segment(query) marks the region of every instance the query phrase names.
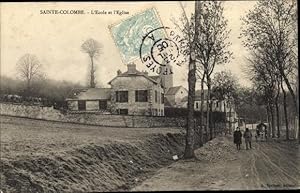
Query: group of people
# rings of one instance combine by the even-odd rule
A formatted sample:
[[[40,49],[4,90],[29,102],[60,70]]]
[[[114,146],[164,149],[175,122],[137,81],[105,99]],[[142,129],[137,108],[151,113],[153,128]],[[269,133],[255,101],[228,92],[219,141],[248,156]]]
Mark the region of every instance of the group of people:
[[[247,151],[249,148],[252,149],[251,143],[252,139],[252,135],[251,131],[247,128],[246,129],[243,135],[239,127],[237,127],[233,134],[234,140],[235,145],[236,143],[237,150],[240,150],[241,148],[242,141],[242,137],[244,137],[246,146]]]

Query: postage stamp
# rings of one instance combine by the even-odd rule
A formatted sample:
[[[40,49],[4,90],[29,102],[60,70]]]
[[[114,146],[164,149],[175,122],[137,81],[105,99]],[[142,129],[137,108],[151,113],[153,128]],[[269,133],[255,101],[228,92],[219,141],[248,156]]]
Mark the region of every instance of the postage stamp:
[[[115,25],[109,26],[110,31],[116,45],[120,52],[123,63],[127,64],[137,59],[140,55],[140,46],[144,36],[149,32],[162,26],[160,20],[154,7],[152,7],[141,12],[131,17],[126,19]],[[149,51],[152,47],[151,42],[145,41],[142,55],[143,54]],[[164,31],[155,31],[155,36],[161,38],[167,37]]]
[[[172,73],[171,69],[167,69],[166,65],[176,65],[180,66],[187,61],[188,49],[187,50],[188,41],[169,27],[163,26],[158,13],[154,7],[152,7],[141,12],[114,25],[109,26],[111,34],[120,53],[123,63],[127,64],[135,60],[139,57],[143,64],[152,72],[165,75]]]

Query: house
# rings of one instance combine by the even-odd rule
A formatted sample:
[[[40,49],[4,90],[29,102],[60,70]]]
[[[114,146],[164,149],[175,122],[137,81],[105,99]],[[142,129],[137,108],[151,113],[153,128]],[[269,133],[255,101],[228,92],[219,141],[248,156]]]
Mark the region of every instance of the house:
[[[213,99],[211,102],[212,104],[212,111],[215,112],[229,112],[231,107],[230,104],[225,102],[226,101],[221,101]],[[201,90],[196,90],[195,93],[194,107],[196,111],[199,111],[201,108]],[[182,108],[187,108],[188,96],[186,96],[182,98],[181,102]],[[206,103],[208,101],[206,100],[208,92],[206,91],[208,90],[204,90],[204,94],[203,109],[205,112],[207,107]]]
[[[76,88],[78,89],[73,89],[67,98],[65,99],[67,103],[68,109],[72,111],[97,111],[108,112],[111,104],[110,102],[111,96],[111,89],[109,88]]]
[[[224,100],[218,100],[214,99],[209,102],[211,102],[211,106],[212,112],[222,112],[226,113],[226,119],[232,130],[238,126],[238,116],[233,105],[229,102]],[[200,111],[201,109],[201,90],[196,90],[195,92],[195,96],[194,107],[195,111]],[[206,112],[207,110],[207,100],[206,100],[208,92],[206,91],[208,90],[204,90],[204,96],[203,107],[203,111]],[[187,108],[188,98],[187,96],[183,98],[181,102],[181,108]]]
[[[111,86],[111,112],[115,114],[142,115],[164,116],[164,89],[162,83],[162,79],[158,76],[149,76],[147,72],[141,72],[137,70],[135,64],[128,64],[127,67],[128,67],[127,71],[123,73],[120,71],[117,72],[117,76],[108,82]]]
[[[182,103],[183,98],[187,97],[188,93],[187,89],[186,89],[182,86],[171,86],[173,87],[168,88],[165,94],[165,99],[166,101],[165,106],[168,107],[180,107],[182,106],[181,102]]]
[[[137,70],[135,64],[128,64],[127,67],[128,67],[127,71],[123,73],[119,70],[117,72],[117,76],[107,83],[112,87],[110,88],[88,88],[74,89],[66,99],[68,110],[73,111],[105,112],[115,114],[138,115],[164,116],[164,89],[161,76],[149,76],[147,72],[141,72]]]

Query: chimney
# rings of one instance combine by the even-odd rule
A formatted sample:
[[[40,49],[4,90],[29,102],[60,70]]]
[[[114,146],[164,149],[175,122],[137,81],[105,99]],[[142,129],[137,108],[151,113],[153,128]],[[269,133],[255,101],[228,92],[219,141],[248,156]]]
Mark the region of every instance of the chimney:
[[[120,75],[122,73],[121,70],[118,70],[117,73],[117,75]]]
[[[143,72],[145,73],[143,74],[148,75],[148,72],[146,71]]]
[[[132,63],[127,65],[128,69],[128,74],[135,74],[136,72],[136,64]]]

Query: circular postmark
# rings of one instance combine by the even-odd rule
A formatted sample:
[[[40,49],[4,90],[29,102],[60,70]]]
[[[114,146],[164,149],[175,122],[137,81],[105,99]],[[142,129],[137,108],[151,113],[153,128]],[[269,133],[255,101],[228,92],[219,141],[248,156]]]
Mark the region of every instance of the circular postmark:
[[[152,29],[143,37],[142,42],[140,48],[140,58],[143,64],[151,71],[155,73],[164,75],[173,74],[172,70],[171,65],[176,65],[180,66],[186,62],[188,57],[188,40],[184,38],[168,27],[157,27],[159,28]]]
[[[155,62],[161,66],[166,66],[166,63],[176,62],[177,57],[178,59],[179,53],[179,49],[177,45],[174,41],[167,38],[163,38],[156,41],[153,45],[151,49],[151,56]]]

